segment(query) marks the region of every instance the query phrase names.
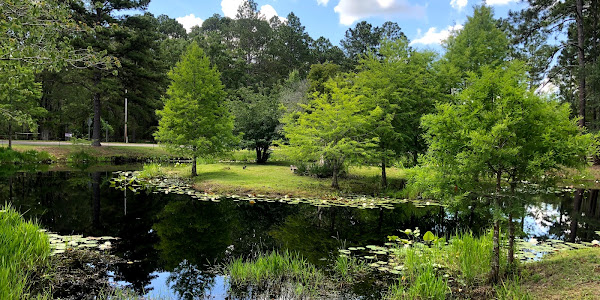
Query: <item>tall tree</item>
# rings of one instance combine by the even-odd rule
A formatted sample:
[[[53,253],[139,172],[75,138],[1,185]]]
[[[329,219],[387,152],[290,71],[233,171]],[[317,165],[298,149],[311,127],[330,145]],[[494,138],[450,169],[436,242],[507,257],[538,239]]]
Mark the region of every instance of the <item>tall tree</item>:
[[[548,60],[552,60],[555,54],[559,52],[563,55],[567,54],[566,59],[577,57],[575,64],[560,66],[560,71],[555,73],[571,72],[576,82],[578,99],[577,104],[580,126],[586,126],[588,119],[586,115],[587,99],[587,75],[590,63],[596,60],[593,54],[591,59],[586,56],[591,54],[589,50],[597,46],[600,30],[598,26],[599,14],[598,10],[600,6],[597,0],[570,0],[557,2],[548,0],[528,0],[528,7],[520,12],[511,12],[511,17],[516,21],[517,41],[523,42],[541,32],[546,36],[567,37],[560,42],[560,47],[553,47],[554,51],[548,53]],[[595,53],[597,58],[597,50],[590,51]],[[555,81],[561,78],[551,78]]]
[[[340,172],[346,163],[359,161],[368,156],[371,148],[376,146],[376,139],[369,137],[368,133],[377,119],[381,118],[382,111],[378,108],[372,109],[362,104],[364,97],[350,91],[352,89],[348,83],[341,80],[332,81],[326,84],[328,92],[318,95],[305,106],[303,112],[289,115],[285,120],[284,133],[291,147],[291,155],[299,161],[325,161],[333,168],[332,188],[339,188],[338,177]]]
[[[256,163],[261,164],[266,163],[270,155],[270,148],[273,141],[279,138],[280,135],[278,131],[280,123],[279,121],[282,111],[277,98],[273,95],[268,94],[264,91],[255,92],[248,88],[242,88],[237,90],[235,95],[237,99],[232,102],[232,110],[235,117],[235,133],[242,135],[242,147],[255,150],[256,154]]]
[[[493,12],[491,7],[483,5],[474,7],[473,15],[468,17],[463,29],[452,33],[444,43],[444,47],[446,52],[440,63],[440,73],[442,77],[441,82],[445,82],[447,93],[452,89],[462,89],[468,77],[469,71],[480,75],[481,69],[485,66],[497,66],[502,64],[507,58],[509,53],[508,40],[505,34],[500,28],[500,22],[494,18]]]
[[[523,63],[513,62],[494,67],[484,67],[480,69],[481,75],[471,73],[468,86],[458,94],[457,103],[447,103],[438,105],[436,113],[423,117],[423,125],[427,131],[425,137],[430,146],[425,158],[426,172],[438,173],[436,185],[443,186],[438,190],[451,199],[471,194],[478,197],[491,198],[495,212],[493,229],[494,241],[490,279],[495,282],[499,279],[499,256],[500,250],[499,231],[503,200],[511,201],[509,197],[501,197],[505,194],[504,187],[508,184],[514,191],[514,186],[524,180],[531,182],[540,182],[549,175],[565,166],[579,166],[585,164],[592,145],[592,136],[583,134],[583,130],[571,119],[569,105],[561,105],[555,101],[538,97],[527,89],[527,78]],[[514,231],[509,240],[509,262],[513,259],[511,250],[514,243]],[[512,223],[512,214],[508,219],[510,230]]]
[[[78,41],[79,45],[84,45],[97,51],[114,52],[114,36],[117,29],[118,18],[116,14],[122,11],[146,8],[150,0],[91,0],[88,2],[76,1],[72,3],[75,18],[82,22],[91,26],[96,26],[96,30],[93,35],[82,35],[82,39]],[[103,93],[107,92],[103,87],[103,80],[112,80],[111,74],[101,69],[95,68],[91,70],[92,74],[92,100],[94,115],[93,119],[92,146],[100,146],[101,130],[101,118]]]
[[[221,153],[229,149],[237,142],[232,133],[233,127],[233,120],[224,102],[225,98],[224,86],[221,82],[218,70],[211,66],[203,51],[196,43],[192,43],[188,48],[174,69],[169,73],[169,77],[172,81],[168,89],[164,109],[156,111],[160,119],[158,130],[155,134],[156,139],[161,143],[165,143],[170,150],[187,154],[193,156],[192,176],[196,176],[196,157],[204,155],[213,155]]]
[[[434,104],[440,97],[440,93],[432,65],[436,56],[433,52],[416,50],[411,48],[407,39],[399,39],[395,41],[388,40],[382,43],[379,57],[371,55],[362,60],[358,68],[359,72],[355,80],[358,87],[358,92],[366,96],[366,101],[374,107],[380,107],[383,111],[383,117],[372,133],[378,140],[378,146],[375,151],[377,158],[381,163],[381,172],[382,186],[387,187],[386,166],[390,159],[400,156],[411,156],[416,165],[418,155],[424,153],[426,146],[422,138],[422,130],[420,126],[420,120],[423,115],[433,111]]]

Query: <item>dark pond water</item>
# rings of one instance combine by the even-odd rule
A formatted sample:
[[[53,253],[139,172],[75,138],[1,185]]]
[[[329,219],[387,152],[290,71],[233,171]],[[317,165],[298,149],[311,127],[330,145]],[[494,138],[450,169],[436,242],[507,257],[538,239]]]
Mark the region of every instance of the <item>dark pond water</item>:
[[[408,228],[419,227],[422,231],[431,230],[440,235],[463,229],[479,231],[488,226],[491,216],[487,206],[467,205],[457,208],[458,212],[436,206],[417,208],[410,203],[397,205],[395,209],[362,209],[338,207],[324,208],[302,205],[224,200],[218,203],[197,201],[183,195],[168,195],[145,192],[135,194],[129,191],[123,192],[109,187],[113,169],[109,171],[85,171],[21,172],[0,174],[0,203],[10,202],[28,217],[38,219],[42,226],[61,234],[81,234],[85,236],[112,236],[120,238],[111,252],[133,263],[116,266],[113,276],[117,282],[128,285],[143,294],[168,298],[192,298],[213,297],[218,299],[227,297],[227,286],[223,277],[208,272],[209,266],[219,263],[230,257],[247,256],[254,253],[276,249],[287,249],[298,252],[312,263],[326,267],[338,248],[384,243],[387,236]],[[526,206],[526,216],[520,220],[523,237],[553,238],[569,241],[588,241],[594,239],[595,231],[600,229],[600,205],[596,191],[571,191],[558,195],[540,195],[535,203]],[[377,293],[364,284],[356,287],[355,293],[360,295]]]

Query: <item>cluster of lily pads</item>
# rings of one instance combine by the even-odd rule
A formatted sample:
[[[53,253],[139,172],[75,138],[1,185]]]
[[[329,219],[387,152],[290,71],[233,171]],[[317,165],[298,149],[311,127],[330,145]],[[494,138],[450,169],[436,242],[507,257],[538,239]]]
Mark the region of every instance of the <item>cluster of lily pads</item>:
[[[394,274],[401,274],[404,269],[404,266],[394,253],[399,250],[399,247],[408,247],[423,248],[428,247],[434,244],[441,245],[446,245],[445,239],[437,237],[429,230],[421,237],[420,229],[418,227],[413,230],[407,229],[403,231],[407,238],[401,238],[397,236],[388,236],[388,241],[383,246],[369,245],[362,247],[350,247],[338,250],[341,256],[354,255],[370,261],[369,266],[379,271]],[[441,266],[435,265],[434,268],[441,268]]]
[[[362,247],[349,247],[346,249],[338,249],[339,255],[343,257],[352,255],[369,261],[368,265],[373,268],[379,271],[394,274],[403,274],[404,266],[396,254],[400,247],[406,247],[425,248],[434,245],[443,246],[448,244],[444,238],[440,238],[434,235],[431,231],[427,231],[420,239],[420,231],[417,227],[415,230],[407,229],[403,231],[407,238],[401,238],[397,236],[388,236],[388,241],[381,246],[375,245],[369,245]],[[554,239],[548,239],[543,241],[516,239],[516,257],[525,262],[537,261],[547,254],[558,251],[581,249],[591,247],[600,247],[600,242],[596,240],[589,242],[572,243]],[[443,268],[439,265],[435,264],[432,266],[437,269]],[[595,232],[600,236],[600,231]]]
[[[401,203],[412,203],[415,207],[440,206],[438,202],[427,200],[414,200],[367,196],[361,195],[339,196],[323,198],[298,198],[287,195],[280,197],[270,197],[265,195],[255,194],[240,195],[230,194],[221,195],[212,193],[195,190],[190,182],[184,179],[173,177],[159,177],[144,179],[138,177],[139,172],[120,172],[113,172],[116,176],[111,179],[111,187],[123,190],[126,189],[136,192],[143,190],[150,190],[155,193],[187,195],[195,199],[202,201],[207,201],[218,202],[224,199],[233,199],[233,201],[247,201],[251,203],[262,202],[277,202],[295,205],[296,204],[307,204],[319,207],[330,207],[335,206],[352,207],[360,209],[372,209],[377,208],[394,209],[396,204]]]
[[[81,235],[62,235],[55,233],[47,232],[52,250],[52,255],[60,254],[67,251],[79,249],[80,250],[98,250],[102,251],[111,249],[112,247],[113,241],[117,240],[118,238],[108,236],[96,237],[91,236],[85,237]]]

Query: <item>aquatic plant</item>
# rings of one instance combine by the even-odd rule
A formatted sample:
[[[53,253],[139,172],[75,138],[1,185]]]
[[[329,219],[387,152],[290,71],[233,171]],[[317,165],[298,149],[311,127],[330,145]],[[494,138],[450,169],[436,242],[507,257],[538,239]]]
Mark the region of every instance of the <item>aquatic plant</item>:
[[[277,286],[281,288],[292,285],[297,295],[313,295],[318,293],[319,288],[323,288],[325,275],[313,265],[312,265],[299,255],[286,250],[281,252],[274,251],[268,254],[260,255],[254,259],[246,260],[239,258],[233,260],[224,267],[224,271],[229,277],[230,282],[233,288],[238,287],[250,286],[255,287],[258,291]],[[250,289],[250,293],[257,292],[253,289]]]
[[[0,259],[0,292],[0,299],[21,299],[34,297],[29,290],[31,286],[30,275],[39,268],[48,264],[48,259],[50,255],[50,246],[47,235],[40,231],[39,226],[30,221],[25,221],[21,215],[10,205],[6,205],[0,212]]]

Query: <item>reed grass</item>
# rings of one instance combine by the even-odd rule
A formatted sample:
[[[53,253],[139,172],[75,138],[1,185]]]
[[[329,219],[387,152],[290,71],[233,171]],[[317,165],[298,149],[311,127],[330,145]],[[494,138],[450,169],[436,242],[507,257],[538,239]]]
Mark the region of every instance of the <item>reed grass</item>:
[[[0,299],[27,299],[39,297],[30,293],[31,285],[30,276],[35,270],[48,265],[51,252],[49,240],[46,234],[40,231],[40,227],[36,224],[30,221],[25,221],[22,216],[8,203],[0,212]]]
[[[298,254],[286,250],[282,252],[274,251],[268,254],[259,255],[256,259],[244,260],[240,258],[235,259],[225,266],[225,272],[229,275],[229,279],[232,286],[253,286],[257,288],[253,291],[257,291],[268,289],[272,290],[276,287],[285,288],[292,286],[296,295],[316,295],[319,289],[324,285],[325,279],[324,273],[308,262]]]

